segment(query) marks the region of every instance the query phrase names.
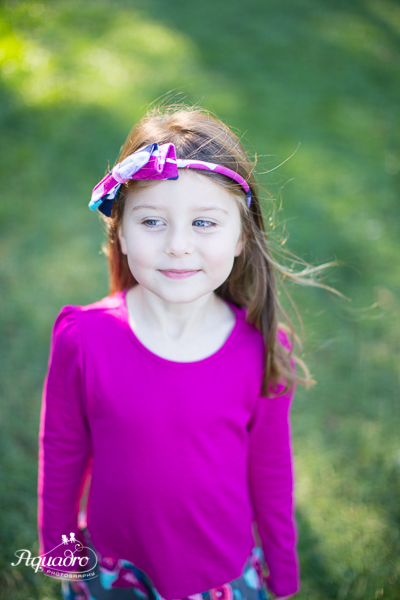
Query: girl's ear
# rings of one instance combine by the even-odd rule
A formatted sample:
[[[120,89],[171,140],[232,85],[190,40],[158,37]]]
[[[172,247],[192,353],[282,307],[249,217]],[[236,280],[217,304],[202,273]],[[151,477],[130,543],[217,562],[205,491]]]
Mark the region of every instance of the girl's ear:
[[[124,255],[127,255],[127,247],[125,238],[123,230],[122,224],[121,224],[118,229],[118,237],[120,244],[121,250]]]
[[[238,257],[241,253],[244,247],[245,243],[243,234],[242,232],[237,243],[234,255],[236,257]]]

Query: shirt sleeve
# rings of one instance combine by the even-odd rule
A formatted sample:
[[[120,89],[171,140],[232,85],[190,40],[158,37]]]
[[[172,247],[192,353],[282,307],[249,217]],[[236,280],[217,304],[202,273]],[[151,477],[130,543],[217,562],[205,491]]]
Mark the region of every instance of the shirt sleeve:
[[[63,534],[68,536],[73,531],[79,540],[78,523],[79,504],[89,465],[91,450],[90,434],[85,411],[84,374],[83,353],[73,307],[64,307],[56,320],[53,331],[48,371],[44,386],[43,394],[39,440],[38,524],[40,548],[40,555],[50,551],[61,543]]]
[[[249,426],[249,480],[251,497],[259,535],[265,559],[270,573],[266,580],[268,588],[277,596],[286,596],[296,593],[300,588],[298,556],[296,548],[297,540],[297,531],[294,513],[295,508],[294,495],[294,475],[290,423],[290,408],[295,389],[295,384],[291,391],[279,397],[258,397]],[[287,337],[283,334],[283,346],[290,347]],[[277,394],[285,387],[280,383],[277,388]],[[295,372],[295,366],[292,358],[291,364]]]

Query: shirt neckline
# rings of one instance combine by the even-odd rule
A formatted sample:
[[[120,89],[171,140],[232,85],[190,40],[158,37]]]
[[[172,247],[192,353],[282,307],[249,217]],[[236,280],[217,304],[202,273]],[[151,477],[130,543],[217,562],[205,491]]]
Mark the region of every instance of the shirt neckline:
[[[235,317],[235,323],[229,335],[221,347],[212,354],[211,355],[197,361],[183,362],[169,360],[154,353],[141,342],[131,327],[129,320],[129,313],[127,305],[126,296],[127,293],[130,288],[125,288],[121,293],[123,315],[125,324],[129,329],[131,337],[135,344],[142,352],[155,361],[167,366],[183,368],[187,368],[195,366],[202,366],[221,356],[231,344],[237,332],[239,324],[240,312],[241,309],[228,300],[223,299],[231,308],[233,310]]]

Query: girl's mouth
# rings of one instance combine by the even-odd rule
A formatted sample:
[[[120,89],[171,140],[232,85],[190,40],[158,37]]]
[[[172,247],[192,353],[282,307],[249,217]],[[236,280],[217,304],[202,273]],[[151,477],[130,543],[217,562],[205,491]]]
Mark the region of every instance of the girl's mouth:
[[[191,277],[201,271],[197,270],[160,270],[161,273],[167,277],[173,279],[181,279]]]

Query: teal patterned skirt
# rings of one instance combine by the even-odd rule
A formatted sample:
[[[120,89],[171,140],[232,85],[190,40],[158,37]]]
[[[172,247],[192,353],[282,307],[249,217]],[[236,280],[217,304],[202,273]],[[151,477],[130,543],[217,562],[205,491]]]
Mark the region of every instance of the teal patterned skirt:
[[[84,581],[62,581],[62,595],[65,600],[164,600],[145,573],[129,561],[104,557],[96,553],[98,558],[93,577]],[[264,558],[261,548],[255,547],[244,565],[241,576],[225,584],[201,593],[197,593],[180,600],[268,600],[268,595],[264,580],[263,571]],[[88,531],[84,528],[83,532],[88,547],[94,550]]]

